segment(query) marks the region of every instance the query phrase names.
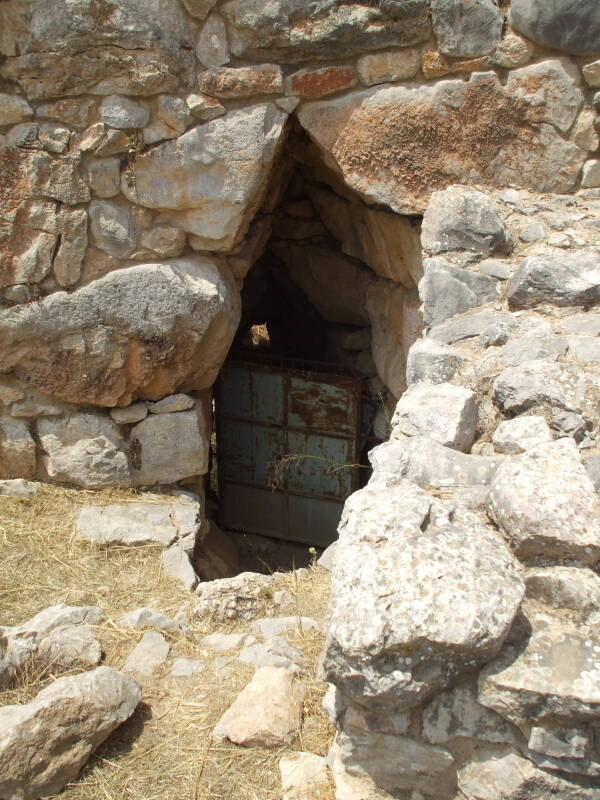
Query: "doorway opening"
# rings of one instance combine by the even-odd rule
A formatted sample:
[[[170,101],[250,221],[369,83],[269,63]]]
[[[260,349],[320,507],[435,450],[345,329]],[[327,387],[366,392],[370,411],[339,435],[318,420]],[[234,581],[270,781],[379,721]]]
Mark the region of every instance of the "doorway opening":
[[[368,205],[345,185],[323,162],[314,145],[298,128],[292,130],[284,153],[272,179],[272,188],[238,252],[228,260],[241,285],[242,315],[238,332],[214,390],[215,426],[210,483],[217,524],[245,551],[245,562],[264,550],[270,567],[302,565],[335,539],[345,499],[369,480],[368,450],[387,438],[394,405],[403,388],[406,352],[420,332],[416,283],[420,275],[420,219],[404,217]]]

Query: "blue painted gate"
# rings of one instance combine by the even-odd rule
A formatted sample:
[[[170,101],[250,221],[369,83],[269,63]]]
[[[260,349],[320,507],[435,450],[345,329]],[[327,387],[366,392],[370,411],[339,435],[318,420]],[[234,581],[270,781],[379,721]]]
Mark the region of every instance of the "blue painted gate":
[[[359,379],[320,372],[298,367],[286,360],[267,359],[263,361],[230,361],[225,364],[216,387],[215,405],[220,505],[220,523],[223,528],[246,531],[323,547],[334,541],[345,499],[358,488],[359,469],[349,467],[358,463],[362,383]]]

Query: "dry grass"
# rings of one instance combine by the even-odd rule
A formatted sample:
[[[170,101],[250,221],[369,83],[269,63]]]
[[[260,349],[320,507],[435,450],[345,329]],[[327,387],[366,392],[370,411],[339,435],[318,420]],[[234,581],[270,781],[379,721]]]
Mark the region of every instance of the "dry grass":
[[[207,667],[190,681],[169,678],[170,659],[162,672],[142,681],[144,699],[133,718],[116,732],[96,753],[78,779],[59,795],[64,800],[269,800],[281,797],[278,761],[285,749],[310,751],[326,755],[333,732],[320,704],[325,687],[315,676],[315,664],[323,645],[322,634],[312,631],[292,631],[287,640],[303,652],[300,678],[306,688],[303,731],[291,747],[278,750],[238,747],[225,743],[212,743],[210,734],[216,721],[251,677],[252,669],[232,658],[203,650],[197,642],[207,633],[244,631],[249,626],[236,620],[226,625],[195,619],[190,623],[191,635],[170,635],[171,657],[184,656],[204,659]],[[44,486],[36,497],[24,500],[0,498],[0,624],[15,626],[49,605],[59,603],[100,605],[108,620],[95,631],[104,649],[104,663],[119,668],[142,634],[119,628],[117,621],[122,613],[147,605],[172,615],[194,597],[161,574],[157,548],[103,548],[80,542],[73,537],[74,518],[81,505],[136,500],[137,494],[128,491],[90,492]],[[295,596],[296,614],[324,619],[328,593],[328,574],[323,570],[313,567],[299,580],[294,573],[278,573],[274,590],[287,589]],[[17,686],[0,695],[0,705],[27,701],[58,676],[50,664],[23,671]],[[278,615],[268,597],[264,597],[265,614]]]

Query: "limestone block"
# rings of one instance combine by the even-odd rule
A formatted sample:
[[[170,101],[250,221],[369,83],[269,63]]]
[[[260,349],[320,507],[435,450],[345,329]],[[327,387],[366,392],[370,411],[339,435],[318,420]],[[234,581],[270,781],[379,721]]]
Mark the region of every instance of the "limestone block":
[[[31,99],[45,99],[89,94],[112,95],[152,95],[162,91],[171,91],[190,84],[194,63],[192,52],[192,30],[182,5],[174,0],[109,0],[100,8],[90,8],[87,0],[75,0],[66,4],[60,0],[49,0],[45,3],[25,8],[22,28],[8,29],[12,37],[12,49],[3,68],[6,77],[16,82]]]
[[[452,319],[444,323],[434,326],[429,333],[429,338],[441,344],[450,345],[459,341],[480,336],[489,327],[496,326],[510,330],[514,324],[514,319],[511,314],[491,311],[476,311],[475,313],[467,314],[456,319]]]
[[[201,20],[205,18],[216,4],[217,0],[183,0],[184,5],[189,13],[194,17],[201,19]]]
[[[394,482],[370,484],[347,499],[339,529],[340,536],[332,578],[331,602],[324,666],[327,679],[359,706],[370,710],[395,711],[413,707],[499,651],[520,604],[525,589],[520,568],[504,542],[490,528],[484,527],[475,516],[465,512],[452,516],[451,510],[408,481],[397,478]]]
[[[496,749],[480,750],[477,759],[467,761],[458,769],[458,782],[462,793],[466,800],[518,800],[523,797],[533,800],[548,800],[548,798],[560,798],[560,800],[598,800],[600,794],[597,788],[567,781],[563,777],[553,776],[544,770],[538,768],[529,760],[521,756],[519,752],[512,748],[505,748],[501,753]]]
[[[600,159],[591,159],[584,164],[582,175],[582,188],[595,188],[600,187]]]
[[[493,55],[493,62],[502,68],[511,69],[524,65],[530,61],[534,53],[535,49],[534,45],[526,39],[513,31],[509,31],[501,41]]]
[[[417,49],[404,49],[370,54],[360,57],[357,63],[357,68],[361,83],[367,86],[383,83],[409,79],[415,76],[419,68],[419,55]]]
[[[584,618],[596,614],[600,608],[600,579],[591,569],[567,566],[557,566],[553,567],[531,567],[526,572],[526,593],[528,597],[557,609],[569,609],[576,612]]]
[[[132,424],[143,420],[148,414],[148,405],[143,402],[138,402],[124,408],[114,408],[110,410],[110,415],[113,420],[119,424]]]
[[[4,93],[0,93],[0,126],[15,124],[32,117],[34,113],[28,102],[22,97],[16,95]]]
[[[573,130],[572,138],[574,143],[579,147],[585,150],[592,152],[598,149],[600,143],[594,123],[595,116],[593,111],[586,109],[580,115]]]
[[[132,476],[136,485],[145,485],[173,483],[183,478],[204,474],[208,468],[208,433],[205,428],[204,416],[195,409],[190,411],[149,415],[131,430],[130,438],[135,454],[135,464]]]
[[[464,359],[459,352],[449,347],[438,344],[433,339],[419,339],[410,348],[407,359],[406,379],[409,386],[422,381],[436,384],[450,381],[458,371]]]
[[[191,115],[203,122],[207,122],[225,114],[227,110],[215,99],[207,95],[195,94],[190,94],[185,100]]]
[[[0,793],[7,797],[21,797],[26,800],[57,793],[68,783],[75,779],[93,751],[120,725],[132,715],[141,698],[141,689],[134,680],[109,667],[101,667],[78,675],[60,678],[40,692],[33,701],[25,705],[4,706],[0,711]]]
[[[327,764],[325,758],[309,752],[300,752],[284,756],[279,762],[283,795],[281,800],[312,800],[316,797],[325,796],[329,789],[329,781],[327,771]]]
[[[109,199],[120,193],[120,159],[115,157],[110,158],[93,159],[87,163],[87,180],[94,195],[103,199]]]
[[[10,479],[8,480],[0,480],[0,496],[29,498],[38,493],[40,486],[39,484],[21,479]]]
[[[169,95],[160,95],[157,102],[156,111],[152,121],[143,131],[143,139],[146,144],[152,144],[164,139],[175,138],[184,132],[190,120],[190,112],[186,103],[183,99]]]
[[[525,259],[517,271],[510,279],[507,286],[507,294],[510,304],[516,308],[525,308],[544,302],[562,306],[591,304],[600,300],[600,255],[596,250],[589,248],[570,253],[565,253],[558,256],[533,256]]]
[[[392,419],[392,439],[407,436],[426,436],[445,446],[464,452],[469,450],[474,441],[478,422],[478,402],[475,393],[468,389],[447,383],[432,384],[424,382],[419,382],[408,389],[399,400]]]
[[[280,67],[275,64],[264,64],[264,65],[245,67],[223,67],[199,73],[198,87],[201,92],[214,97],[228,99],[260,95],[277,94],[283,94],[283,75]]]
[[[6,416],[0,416],[0,478],[30,478],[36,473],[36,446],[25,422]]]
[[[583,93],[579,87],[580,81],[579,72],[568,59],[552,59],[516,70],[510,73],[507,84],[508,91],[517,98],[523,98],[538,106],[540,113],[540,120],[556,126],[561,132],[566,133],[572,126],[583,105]]]
[[[202,672],[205,668],[205,664],[202,660],[182,657],[174,658],[170,674],[171,677],[179,679],[186,678],[190,678]]]
[[[122,181],[122,192],[134,203],[164,211],[163,219],[199,237],[199,246],[206,250],[228,251],[241,235],[261,203],[283,130],[286,115],[273,104],[261,104],[230,111],[225,115],[193,128],[178,138],[160,145],[137,158],[133,167],[134,187]]]
[[[55,669],[59,667],[69,669],[76,667],[95,667],[100,663],[102,655],[102,649],[100,644],[89,629],[80,625],[57,627],[42,639],[36,653],[36,659],[46,663]]]
[[[443,191],[435,192],[431,197],[424,216],[421,240],[424,249],[429,253],[438,254],[450,251],[470,251],[484,256],[507,249],[507,231],[498,206],[493,200],[481,192],[461,186],[452,186]]]
[[[239,294],[228,274],[207,257],[195,256],[163,262],[144,264],[113,272],[70,294],[57,292],[36,303],[19,308],[0,311],[0,370],[24,378],[57,399],[108,406],[129,404],[137,396],[156,400],[179,389],[198,389],[212,384],[233,338],[239,319]],[[59,365],[69,362],[68,371]]]
[[[76,525],[76,533],[79,538],[102,544],[131,546],[153,544],[158,544],[167,547],[185,536],[197,534],[200,514],[200,505],[194,502],[178,503],[135,502],[102,506],[84,506],[80,511]]]
[[[498,743],[516,743],[518,738],[511,726],[498,714],[477,702],[477,690],[468,684],[441,693],[425,708],[423,718],[423,736],[426,741],[435,745],[447,743],[458,736]]]
[[[195,571],[190,558],[182,542],[176,542],[165,550],[161,555],[161,568],[166,575],[179,581],[189,590],[193,590],[198,583],[198,577]]]
[[[507,412],[522,412],[534,406],[547,406],[561,408],[567,411],[575,411],[584,407],[587,395],[594,390],[583,372],[568,365],[559,364],[546,359],[527,360],[519,366],[505,368],[493,382],[493,393],[494,401]]]
[[[143,105],[129,98],[112,95],[103,99],[99,109],[101,121],[113,128],[122,129],[142,128],[148,123],[150,116],[149,110]]]
[[[321,185],[309,185],[308,193],[322,221],[335,238],[341,242],[343,252],[368,264],[379,276],[402,284],[409,289],[422,278],[421,244],[418,227],[409,219],[382,209],[371,207],[359,201],[351,202]]]
[[[153,225],[151,229],[143,232],[140,239],[141,251],[145,258],[147,251],[150,256],[154,255],[160,258],[169,258],[178,257],[184,249],[186,242],[186,237],[185,232],[173,226],[172,225]]]
[[[124,670],[128,672],[132,672],[145,677],[149,677],[163,665],[167,658],[170,650],[170,646],[164,636],[160,633],[156,631],[147,631],[125,661]]]
[[[568,559],[593,565],[600,557],[600,507],[592,484],[584,468],[576,445],[572,439],[565,438],[533,448],[525,454],[505,461],[498,469],[491,483],[490,499],[492,515],[507,534],[513,548],[521,559],[545,558],[552,560]]]
[[[527,621],[532,633],[522,648],[507,646],[497,659],[490,662],[482,671],[479,678],[479,702],[517,724],[524,725],[555,719],[559,724],[583,722],[597,718],[600,700],[599,657],[600,647],[597,637],[589,630],[582,629],[557,612],[550,613],[527,614]],[[567,657],[564,661],[556,657],[562,653]]]
[[[421,335],[422,323],[418,314],[419,301],[416,291],[409,292],[401,285],[380,279],[371,282],[367,292],[367,311],[371,321],[372,345],[371,349],[378,375],[394,397],[399,398],[406,387],[406,358],[412,344]]]
[[[212,12],[209,16],[203,26],[198,39],[196,47],[196,55],[201,64],[207,68],[217,68],[230,62],[230,56],[227,41],[227,34],[225,26],[221,17],[216,12]]]
[[[406,439],[386,442],[370,451],[369,456],[374,471],[372,481],[385,481],[405,478],[423,487],[434,486],[476,486],[489,484],[502,459],[490,457],[463,454],[442,445],[430,438],[421,436],[417,436]]]
[[[388,207],[399,214],[423,214],[432,194],[458,183],[497,186],[513,185],[541,192],[569,192],[576,188],[586,152],[566,141],[552,125],[541,120],[544,114],[554,115],[549,106],[559,105],[554,100],[517,94],[501,84],[493,73],[473,73],[469,81],[454,79],[429,85],[401,86],[382,86],[349,92],[342,96],[303,103],[297,113],[300,123],[318,147],[327,163],[346,184],[369,202]]]
[[[88,215],[86,209],[73,209],[63,208],[57,216],[58,230],[61,238],[53,260],[53,270],[57,283],[62,287],[69,287],[77,283],[81,275],[83,262],[88,243]]]
[[[73,412],[64,417],[56,418],[41,418],[38,422],[38,433],[45,467],[49,476],[57,481],[63,481],[87,488],[126,485],[130,482],[130,471],[125,443],[118,428],[110,418],[93,412]]]
[[[194,398],[188,395],[182,393],[178,393],[166,397],[152,404],[147,407],[150,413],[155,414],[165,414],[188,410],[194,407],[195,403]]]
[[[291,646],[279,637],[273,636],[261,642],[248,643],[243,647],[238,656],[240,662],[251,665],[256,668],[273,667],[294,671],[298,670],[302,655],[298,649]]]
[[[489,54],[495,50],[501,38],[504,18],[494,0],[488,0],[466,7],[463,0],[431,0],[433,29],[440,50],[443,54],[458,57],[475,56]]]
[[[372,733],[361,731],[355,728],[347,728],[337,738],[340,749],[340,757],[345,768],[351,776],[364,779],[371,779],[379,789],[398,795],[399,790],[420,792],[427,798],[445,800],[454,794],[456,778],[453,758],[447,750],[422,743],[406,736],[398,736],[382,733]],[[374,796],[370,793],[353,796],[370,798]],[[381,795],[375,794],[377,800]],[[391,795],[383,794],[386,798]]]
[[[600,9],[594,0],[579,0],[576,6],[567,5],[561,0],[514,0],[511,9],[511,23],[514,28],[528,38],[549,48],[561,50],[578,55],[593,54],[600,52]]]
[[[118,625],[136,630],[143,630],[147,628],[153,628],[160,631],[173,632],[178,632],[182,629],[177,621],[160,612],[148,607],[143,607],[126,613],[117,620]]]
[[[209,616],[216,620],[229,620],[238,618],[248,620],[257,616],[261,613],[265,598],[269,597],[272,591],[271,586],[273,582],[272,576],[256,573],[244,572],[232,578],[220,579],[198,584],[196,591],[198,598],[194,611],[196,615],[200,617]]]
[[[498,282],[493,278],[456,267],[440,258],[429,258],[424,260],[425,274],[419,284],[419,295],[423,303],[423,321],[428,326],[437,325],[456,315],[498,299]]]
[[[285,81],[285,87],[286,93],[302,98],[314,99],[353,87],[357,84],[357,73],[353,67],[343,66],[330,66],[318,68],[305,68],[291,74]]]
[[[593,88],[600,88],[600,60],[596,60],[582,67],[582,72],[587,84]]]
[[[423,0],[413,0],[399,7],[375,6],[371,3],[360,0],[350,6],[336,2],[317,7],[307,20],[304,0],[278,0],[267,6],[260,0],[229,0],[220,8],[227,26],[230,49],[235,56],[253,61],[271,59],[278,63],[292,63],[314,59],[332,60],[350,57],[386,47],[400,47],[414,44],[427,40],[430,29],[427,3]]]
[[[94,98],[83,98],[71,99],[65,98],[38,105],[36,109],[36,116],[56,119],[69,126],[76,129],[83,129],[89,124],[94,105]]]
[[[522,416],[503,421],[493,434],[492,442],[497,452],[511,455],[525,452],[538,445],[553,441],[552,433],[544,417],[534,415],[530,416]]]
[[[128,258],[136,248],[136,235],[134,218],[130,208],[103,200],[93,200],[89,207],[90,229],[93,244],[106,253],[117,258]]]
[[[290,744],[299,730],[302,716],[302,703],[304,696],[304,688],[292,675],[289,671],[274,667],[265,667],[257,670],[252,679],[217,723],[213,731],[213,737],[216,741],[228,739],[234,743],[249,747],[274,747]]]

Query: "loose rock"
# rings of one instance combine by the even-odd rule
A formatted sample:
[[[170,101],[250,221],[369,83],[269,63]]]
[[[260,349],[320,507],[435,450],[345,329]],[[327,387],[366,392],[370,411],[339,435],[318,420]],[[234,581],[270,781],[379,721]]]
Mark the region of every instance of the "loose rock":
[[[100,667],[92,671],[69,677],[60,678],[39,693],[31,703],[20,706],[5,706],[0,709],[0,794],[8,798],[21,798],[28,800],[57,793],[69,782],[75,778],[92,753],[115,729],[132,715],[141,698],[141,689],[134,680],[109,667]]]
[[[258,669],[250,682],[220,719],[213,731],[213,736],[216,741],[228,739],[234,743],[249,747],[275,747],[291,743],[300,728],[304,690],[301,684],[286,670],[274,667],[267,667]]]

